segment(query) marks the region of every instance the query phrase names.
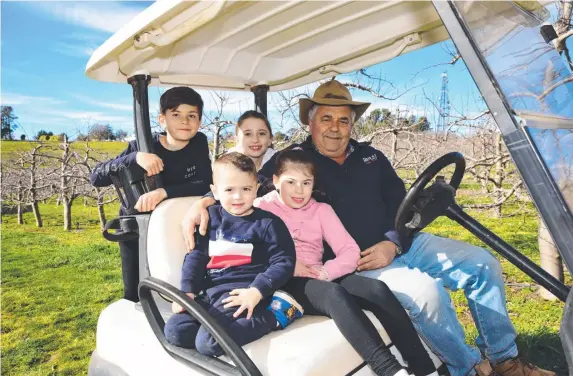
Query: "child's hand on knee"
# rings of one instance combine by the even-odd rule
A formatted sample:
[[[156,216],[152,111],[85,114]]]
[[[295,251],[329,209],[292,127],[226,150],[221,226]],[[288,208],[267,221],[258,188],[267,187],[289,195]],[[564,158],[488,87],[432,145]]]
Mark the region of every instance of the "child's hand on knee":
[[[232,316],[236,318],[240,315],[247,309],[247,319],[251,318],[253,311],[255,307],[262,299],[262,295],[257,288],[252,287],[247,289],[238,289],[232,290],[229,294],[230,296],[222,301],[222,303],[226,303],[223,308],[228,308],[236,306],[240,306],[237,310]]]
[[[185,311],[185,310],[182,306],[175,302],[172,302],[172,312],[175,313],[180,313]],[[193,299],[195,298],[195,294],[191,293],[186,293],[186,294],[189,298]]]
[[[319,272],[314,268],[307,265],[302,262],[298,261],[296,261],[294,275],[296,277],[303,277],[310,278],[319,279]]]
[[[313,267],[313,268],[316,272],[319,275],[315,278],[317,279],[326,281],[330,281],[330,276],[327,270],[323,267]]]

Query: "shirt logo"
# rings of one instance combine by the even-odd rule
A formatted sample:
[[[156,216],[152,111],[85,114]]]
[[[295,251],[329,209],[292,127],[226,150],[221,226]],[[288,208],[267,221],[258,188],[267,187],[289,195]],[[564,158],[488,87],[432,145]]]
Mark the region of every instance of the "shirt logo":
[[[363,160],[365,164],[369,164],[376,161],[378,158],[376,154],[372,154],[374,155],[368,157],[364,157]]]
[[[192,177],[196,175],[196,167],[194,164],[193,166],[187,167],[186,170],[186,174],[184,175],[184,179],[187,179]]]
[[[252,254],[254,247],[252,243],[234,243],[234,242],[221,239],[218,239],[214,241],[210,240],[209,243],[209,255],[211,259],[207,266],[207,269],[222,269],[234,266],[239,266],[249,264],[251,263]]]

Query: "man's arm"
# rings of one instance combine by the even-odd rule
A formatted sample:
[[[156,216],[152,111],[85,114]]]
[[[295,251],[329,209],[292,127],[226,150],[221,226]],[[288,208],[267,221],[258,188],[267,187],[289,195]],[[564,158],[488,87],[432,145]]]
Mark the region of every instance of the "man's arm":
[[[133,140],[124,151],[115,158],[101,163],[97,164],[90,174],[90,181],[93,186],[98,187],[104,187],[113,184],[111,178],[111,174],[116,172],[125,166],[129,166],[136,163],[137,148]]]
[[[388,209],[388,216],[390,216],[392,223],[392,228],[388,231],[385,234],[386,239],[394,243],[398,246],[403,249],[398,233],[394,227],[394,221],[398,209],[406,194],[405,184],[397,174],[390,162],[383,153],[379,152],[379,162],[381,165],[383,180],[381,195],[385,204]]]
[[[266,243],[270,245],[268,249],[269,257],[269,266],[265,272],[259,273],[249,287],[254,287],[258,289],[261,294],[263,299],[273,294],[273,292],[283,286],[294,274],[296,255],[294,243],[286,225],[279,218],[271,221],[266,230],[263,239]]]

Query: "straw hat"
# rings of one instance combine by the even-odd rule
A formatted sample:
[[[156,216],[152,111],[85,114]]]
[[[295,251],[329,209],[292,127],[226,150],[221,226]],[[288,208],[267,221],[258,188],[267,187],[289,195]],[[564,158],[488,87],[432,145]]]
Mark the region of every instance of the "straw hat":
[[[299,102],[299,114],[300,120],[303,124],[308,125],[309,121],[308,117],[309,111],[312,105],[343,106],[350,106],[356,113],[356,121],[364,113],[371,103],[353,101],[349,90],[341,83],[335,80],[331,80],[322,84],[316,89],[312,98],[301,98]]]

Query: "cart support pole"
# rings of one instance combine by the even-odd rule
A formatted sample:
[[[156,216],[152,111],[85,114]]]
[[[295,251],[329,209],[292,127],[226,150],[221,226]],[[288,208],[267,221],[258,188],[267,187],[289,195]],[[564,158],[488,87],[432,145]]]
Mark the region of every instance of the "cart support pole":
[[[525,273],[535,281],[544,287],[565,303],[570,292],[570,288],[562,283],[524,255],[516,250],[507,243],[470,216],[466,213],[457,204],[453,204],[446,211],[447,216],[465,228]]]
[[[269,85],[259,85],[252,88],[251,91],[253,92],[255,101],[255,110],[267,116],[267,94],[269,90]]]
[[[134,106],[133,104],[134,111],[135,133],[138,149],[138,151],[149,153],[154,153],[153,146],[149,114],[148,87],[151,77],[147,75],[140,74],[129,77],[127,81],[132,86],[133,90]]]

